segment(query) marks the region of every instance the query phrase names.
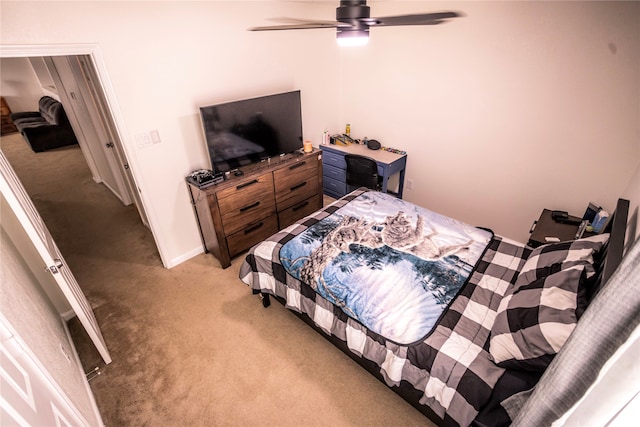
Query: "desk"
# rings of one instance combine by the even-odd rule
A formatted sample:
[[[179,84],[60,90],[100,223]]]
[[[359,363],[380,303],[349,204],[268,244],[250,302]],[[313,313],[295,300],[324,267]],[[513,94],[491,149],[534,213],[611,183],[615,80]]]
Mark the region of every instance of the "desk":
[[[397,194],[393,193],[400,199],[403,195],[403,191],[407,156],[381,150],[369,150],[366,145],[355,144],[351,144],[347,146],[337,145],[321,145],[320,148],[323,153],[322,159],[323,171],[323,193],[335,198],[339,198],[352,191],[346,183],[346,163],[343,157],[347,154],[353,154],[365,156],[374,159],[377,163],[378,169],[378,173],[382,178],[382,192],[388,192],[388,181],[390,176],[399,173],[399,185]]]

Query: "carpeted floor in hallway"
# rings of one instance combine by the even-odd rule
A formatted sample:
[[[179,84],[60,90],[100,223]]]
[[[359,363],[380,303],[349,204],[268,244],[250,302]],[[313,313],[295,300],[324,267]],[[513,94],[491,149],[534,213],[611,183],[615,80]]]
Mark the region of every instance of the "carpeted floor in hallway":
[[[109,426],[414,426],[433,425],[422,415],[335,348],[278,303],[265,310],[259,300],[237,277],[242,257],[236,258],[230,268],[223,270],[212,255],[201,254],[171,269],[163,268],[152,234],[142,223],[134,206],[125,207],[105,186],[94,182],[79,146],[67,147],[41,153],[33,153],[19,134],[1,136],[0,147],[13,166],[46,223],[93,308],[114,361],[105,367],[76,321],[70,322],[76,346],[87,371],[99,366],[100,374],[90,383],[105,424]],[[186,191],[183,199],[175,202],[189,203]]]

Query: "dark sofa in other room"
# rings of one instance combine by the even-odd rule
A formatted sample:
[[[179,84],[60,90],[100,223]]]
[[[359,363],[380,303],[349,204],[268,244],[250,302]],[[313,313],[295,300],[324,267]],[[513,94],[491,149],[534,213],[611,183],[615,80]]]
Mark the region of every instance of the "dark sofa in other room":
[[[77,144],[78,142],[62,105],[60,102],[49,96],[44,96],[39,101],[39,111],[35,112],[19,112],[11,113],[10,116],[18,130],[29,144],[34,152],[41,152],[50,149],[70,145]]]

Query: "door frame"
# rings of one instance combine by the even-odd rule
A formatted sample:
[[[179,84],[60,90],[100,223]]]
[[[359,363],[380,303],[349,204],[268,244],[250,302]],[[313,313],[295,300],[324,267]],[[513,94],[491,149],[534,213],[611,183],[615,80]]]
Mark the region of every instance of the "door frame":
[[[104,107],[111,119],[112,123],[104,123],[105,126],[110,126],[118,138],[114,138],[114,142],[130,169],[123,171],[129,174],[137,191],[133,196],[136,201],[136,205],[142,220],[150,229],[163,264],[167,269],[170,264],[165,252],[162,236],[155,231],[153,211],[148,208],[152,204],[147,200],[140,184],[141,180],[138,175],[134,156],[127,148],[125,133],[123,131],[126,127],[117,103],[115,92],[108,77],[107,68],[98,44],[57,44],[53,45],[0,45],[0,58],[37,57],[64,56],[80,56],[85,55],[89,57],[99,83],[95,89],[100,92]]]

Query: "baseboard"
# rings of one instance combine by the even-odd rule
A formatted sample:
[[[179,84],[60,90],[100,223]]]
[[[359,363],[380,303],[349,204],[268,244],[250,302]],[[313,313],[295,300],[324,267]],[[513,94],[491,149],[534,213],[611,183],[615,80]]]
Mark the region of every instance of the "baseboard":
[[[171,259],[169,263],[167,263],[166,268],[169,269],[174,267],[204,252],[203,246],[198,246],[187,252],[183,254],[178,257]]]
[[[60,314],[61,318],[65,321],[67,322],[77,315],[76,314],[72,309],[69,310]]]

